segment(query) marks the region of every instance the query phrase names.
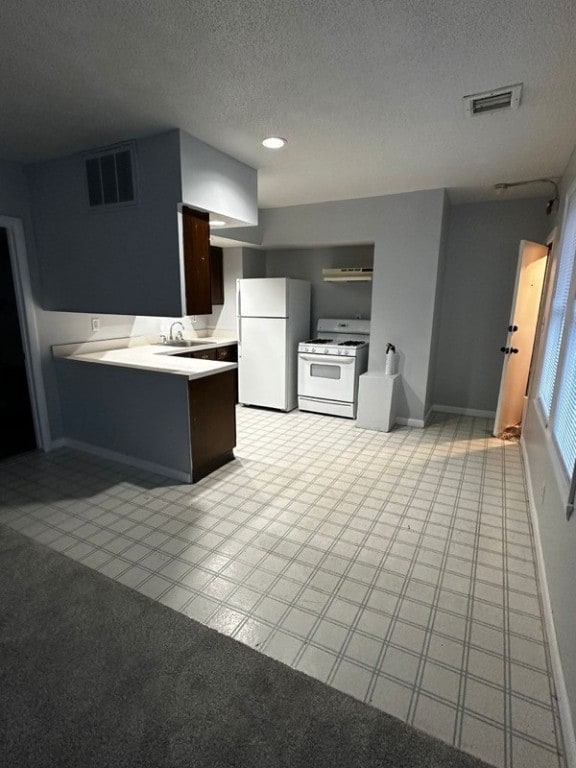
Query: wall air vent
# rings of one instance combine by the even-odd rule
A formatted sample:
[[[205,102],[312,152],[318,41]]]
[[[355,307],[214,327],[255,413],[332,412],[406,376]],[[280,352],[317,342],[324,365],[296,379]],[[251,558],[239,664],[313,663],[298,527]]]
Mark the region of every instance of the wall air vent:
[[[87,190],[89,207],[94,209],[113,206],[132,204],[136,203],[136,187],[134,175],[134,147],[129,143],[101,149],[84,156]]]
[[[373,270],[371,267],[353,267],[349,268],[327,268],[323,269],[323,281],[340,282],[372,281]]]
[[[468,116],[473,116],[508,109],[517,109],[520,103],[522,91],[522,83],[504,87],[481,93],[469,95],[464,97],[464,103],[465,111]]]

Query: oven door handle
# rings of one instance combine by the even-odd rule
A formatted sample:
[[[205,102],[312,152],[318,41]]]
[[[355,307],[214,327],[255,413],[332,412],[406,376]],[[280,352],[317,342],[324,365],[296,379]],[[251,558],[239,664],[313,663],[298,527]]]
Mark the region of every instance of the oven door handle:
[[[309,355],[300,353],[299,358],[308,362],[319,363],[326,362],[324,363],[353,364],[356,357],[346,356],[315,355]]]

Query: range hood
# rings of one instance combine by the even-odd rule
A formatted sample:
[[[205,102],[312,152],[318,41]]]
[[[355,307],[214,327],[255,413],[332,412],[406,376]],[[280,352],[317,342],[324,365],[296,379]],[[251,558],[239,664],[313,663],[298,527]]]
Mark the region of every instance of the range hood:
[[[323,281],[342,282],[372,281],[373,267],[351,267],[349,268],[326,268],[322,270],[323,271]]]

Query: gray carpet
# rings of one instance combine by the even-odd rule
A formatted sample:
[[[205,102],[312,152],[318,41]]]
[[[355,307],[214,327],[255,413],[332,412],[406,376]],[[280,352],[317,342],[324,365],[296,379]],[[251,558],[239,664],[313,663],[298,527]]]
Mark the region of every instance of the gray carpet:
[[[268,768],[287,766],[294,768],[438,768],[442,767],[479,768],[485,764],[411,728],[400,721],[359,702],[203,626],[15,532],[0,525],[0,763],[11,768],[121,767]]]

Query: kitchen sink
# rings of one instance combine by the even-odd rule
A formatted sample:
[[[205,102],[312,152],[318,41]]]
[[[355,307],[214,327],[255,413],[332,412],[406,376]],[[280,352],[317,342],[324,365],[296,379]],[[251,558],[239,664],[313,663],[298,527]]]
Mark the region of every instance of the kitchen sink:
[[[209,344],[211,342],[208,340],[186,340],[182,339],[180,340],[174,340],[160,343],[163,346],[190,347]]]

